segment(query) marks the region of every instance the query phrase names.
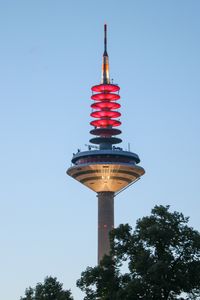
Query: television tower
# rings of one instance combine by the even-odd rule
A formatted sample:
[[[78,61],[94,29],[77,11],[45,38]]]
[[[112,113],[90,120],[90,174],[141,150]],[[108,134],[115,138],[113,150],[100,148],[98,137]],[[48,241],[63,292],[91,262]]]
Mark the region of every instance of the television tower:
[[[97,193],[98,201],[98,264],[105,254],[109,254],[110,248],[109,232],[114,228],[114,199],[115,195],[127,188],[141,177],[145,172],[143,168],[137,165],[140,161],[138,155],[132,152],[123,150],[122,148],[113,146],[122,142],[118,136],[122,132],[117,127],[121,125],[119,118],[122,114],[117,110],[122,106],[117,102],[120,98],[119,93],[120,87],[116,84],[110,83],[109,68],[109,60],[107,52],[107,26],[105,23],[104,28],[104,47],[101,83],[91,87],[92,93],[91,99],[94,101],[91,105],[92,111],[90,116],[95,119],[89,123],[93,128],[89,133],[95,137],[90,138],[90,143],[95,145],[88,145],[88,151],[79,151],[73,155],[72,161],[72,166],[67,170],[67,174]]]

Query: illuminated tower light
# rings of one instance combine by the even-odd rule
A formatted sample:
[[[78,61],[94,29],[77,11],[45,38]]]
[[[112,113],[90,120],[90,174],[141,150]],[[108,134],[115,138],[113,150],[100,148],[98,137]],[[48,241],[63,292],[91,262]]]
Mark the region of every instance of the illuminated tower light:
[[[90,138],[90,143],[99,145],[99,149],[92,150],[92,146],[89,151],[80,151],[73,156],[72,161],[73,166],[67,170],[67,174],[97,193],[98,201],[98,264],[105,254],[109,254],[110,250],[109,232],[114,228],[114,196],[139,179],[145,172],[141,166],[137,166],[140,160],[137,154],[129,151],[125,151],[121,148],[112,146],[123,141],[117,136],[121,134],[121,130],[117,128],[122,124],[118,119],[122,114],[117,110],[122,106],[117,102],[120,98],[119,93],[120,88],[117,84],[110,83],[109,70],[109,60],[107,52],[107,26],[104,24],[104,48],[102,70],[101,83],[92,87],[92,97],[93,103],[91,104],[92,112],[90,116],[95,119],[89,123],[94,127],[90,132],[94,137]]]

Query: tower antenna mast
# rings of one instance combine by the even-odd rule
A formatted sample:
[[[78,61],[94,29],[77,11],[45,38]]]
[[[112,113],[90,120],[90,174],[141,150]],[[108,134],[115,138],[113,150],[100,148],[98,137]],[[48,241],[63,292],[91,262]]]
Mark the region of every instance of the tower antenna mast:
[[[107,56],[107,24],[104,24],[104,55]]]

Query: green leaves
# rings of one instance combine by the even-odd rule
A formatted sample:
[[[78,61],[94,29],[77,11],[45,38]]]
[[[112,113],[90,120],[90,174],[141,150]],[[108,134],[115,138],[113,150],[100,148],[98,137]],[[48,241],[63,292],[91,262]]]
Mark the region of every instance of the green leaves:
[[[77,286],[83,291],[85,292],[87,296],[83,299],[88,300],[96,299],[107,300],[112,300],[116,299],[117,292],[119,288],[119,281],[118,279],[119,275],[115,266],[114,262],[112,258],[108,256],[105,256],[101,262],[99,266],[92,268],[87,268],[85,272],[82,272],[81,277],[77,282]]]
[[[64,285],[60,283],[59,283],[56,278],[50,277],[46,277],[44,281],[44,283],[38,283],[34,289],[30,287],[31,288],[26,289],[25,293],[25,297],[19,299],[21,300],[73,300],[71,293],[69,290],[63,290],[62,286]]]
[[[101,299],[130,300],[138,299],[153,300],[162,299],[166,300],[175,299],[180,299],[183,292],[189,295],[190,299],[194,299],[200,292],[200,234],[192,228],[187,225],[189,218],[184,217],[182,213],[169,211],[169,206],[155,206],[150,216],[144,217],[138,220],[134,232],[128,224],[122,225],[112,231],[111,236],[111,256],[103,259],[100,265],[94,268],[89,268],[83,273],[81,279],[76,283],[86,294],[85,300]],[[123,272],[125,261],[128,266],[128,273]]]

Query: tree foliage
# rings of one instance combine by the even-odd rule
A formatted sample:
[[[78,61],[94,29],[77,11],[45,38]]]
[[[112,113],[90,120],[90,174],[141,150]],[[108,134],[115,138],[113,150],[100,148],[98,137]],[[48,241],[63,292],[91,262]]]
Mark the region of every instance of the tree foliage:
[[[120,226],[112,231],[111,236],[111,255],[104,257],[99,266],[92,268],[88,268],[81,274],[81,278],[77,282],[77,286],[86,293],[85,300],[101,299],[102,300],[133,300],[140,299],[151,300],[194,299],[200,299],[200,233],[187,225],[189,219],[181,213],[175,212],[171,213],[168,206],[155,206],[151,213],[151,215],[138,220],[134,232],[128,224]],[[127,265],[127,272],[123,271],[126,267],[123,265]]]
[[[25,297],[21,297],[20,300],[73,300],[70,290],[63,290],[63,284],[58,281],[57,282],[57,278],[54,278],[50,276],[51,277],[47,277],[44,279],[44,283],[37,283],[36,287],[34,288],[28,287],[25,291]]]

